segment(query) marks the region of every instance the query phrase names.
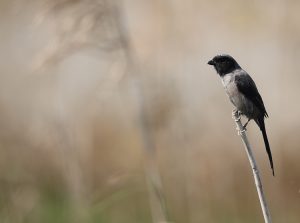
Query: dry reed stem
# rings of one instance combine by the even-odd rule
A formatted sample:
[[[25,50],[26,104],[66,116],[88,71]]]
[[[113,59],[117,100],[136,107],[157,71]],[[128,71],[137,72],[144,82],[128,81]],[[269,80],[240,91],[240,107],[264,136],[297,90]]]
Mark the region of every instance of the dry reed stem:
[[[235,120],[238,132],[238,133],[241,137],[251,166],[256,187],[258,193],[259,199],[261,206],[265,223],[272,223],[271,218],[267,204],[263,190],[263,188],[259,172],[254,155],[253,154],[252,149],[248,140],[246,133],[246,131],[241,122],[241,118],[237,110],[234,110],[232,113],[233,119]]]

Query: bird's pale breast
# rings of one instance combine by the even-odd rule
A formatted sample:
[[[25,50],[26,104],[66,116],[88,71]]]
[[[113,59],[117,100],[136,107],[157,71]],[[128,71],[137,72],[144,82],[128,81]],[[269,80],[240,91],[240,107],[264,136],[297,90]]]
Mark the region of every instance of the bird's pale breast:
[[[250,115],[249,112],[252,113],[253,111],[253,103],[252,103],[241,93],[240,93],[234,80],[235,78],[235,74],[231,73],[226,75],[222,78],[222,82],[225,90],[230,100],[237,109],[241,112],[247,116]]]

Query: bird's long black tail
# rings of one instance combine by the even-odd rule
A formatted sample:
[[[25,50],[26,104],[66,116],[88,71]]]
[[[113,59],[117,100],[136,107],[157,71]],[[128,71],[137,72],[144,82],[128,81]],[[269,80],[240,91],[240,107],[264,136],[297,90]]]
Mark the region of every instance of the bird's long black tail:
[[[275,176],[274,172],[274,168],[273,163],[272,155],[268,139],[265,127],[264,118],[263,116],[262,118],[260,118],[256,121],[262,133],[266,149],[270,163],[271,169],[272,167],[272,172],[273,176]]]

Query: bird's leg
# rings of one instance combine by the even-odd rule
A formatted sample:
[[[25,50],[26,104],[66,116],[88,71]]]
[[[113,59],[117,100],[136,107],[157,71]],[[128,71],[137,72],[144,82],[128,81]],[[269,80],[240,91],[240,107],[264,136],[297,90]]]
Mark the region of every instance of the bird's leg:
[[[248,120],[243,126],[243,128],[246,132],[246,127],[250,121],[252,119],[248,118]]]
[[[237,122],[241,120],[241,115],[242,113],[235,108],[234,110],[233,108],[232,115],[232,116],[236,123]],[[239,135],[240,135],[247,130],[244,128],[244,125],[242,130],[240,130],[237,126],[238,134]],[[248,124],[249,120],[248,122],[245,124]]]

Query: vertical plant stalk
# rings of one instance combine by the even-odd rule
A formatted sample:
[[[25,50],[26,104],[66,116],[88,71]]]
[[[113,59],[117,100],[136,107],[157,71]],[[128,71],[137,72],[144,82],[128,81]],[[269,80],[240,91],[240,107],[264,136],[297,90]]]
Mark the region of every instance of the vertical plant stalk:
[[[147,121],[145,103],[145,97],[141,82],[142,68],[141,68],[134,48],[130,40],[124,16],[121,11],[122,1],[115,1],[111,6],[113,9],[113,22],[116,27],[119,39],[120,45],[124,53],[127,64],[127,71],[125,75],[130,79],[134,96],[137,100],[138,108],[138,122],[141,134],[145,157],[145,172],[149,194],[152,217],[152,221],[155,223],[163,223],[168,222],[168,217],[165,199],[162,186],[161,178],[156,161],[155,143],[153,133],[150,128]],[[108,4],[108,0],[104,2]]]
[[[236,124],[238,132],[242,140],[249,160],[252,170],[255,183],[258,194],[259,199],[261,206],[265,223],[272,223],[270,214],[265,197],[258,168],[256,162],[255,158],[253,154],[252,149],[248,140],[246,133],[246,131],[243,126],[241,122],[241,118],[238,112],[234,110],[232,113],[232,116]]]

